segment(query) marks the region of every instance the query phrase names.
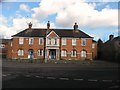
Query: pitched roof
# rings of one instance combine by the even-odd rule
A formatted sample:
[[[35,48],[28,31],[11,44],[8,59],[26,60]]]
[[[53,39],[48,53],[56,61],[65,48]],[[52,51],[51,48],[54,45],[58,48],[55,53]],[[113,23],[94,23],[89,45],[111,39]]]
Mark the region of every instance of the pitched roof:
[[[118,37],[115,37],[111,40],[109,40],[104,43],[105,45],[109,45],[114,44],[115,41],[120,41],[120,36],[116,36]]]
[[[11,41],[11,39],[0,39],[0,43],[7,43]]]
[[[77,31],[73,32],[73,29],[50,29],[50,31],[54,31],[59,37],[68,37],[81,38],[92,38],[92,37],[85,33],[80,30],[75,30]],[[46,35],[46,33],[47,29],[42,29],[38,28],[40,29],[31,29],[33,30],[26,29],[20,32],[15,35],[12,36],[14,37],[45,37]]]

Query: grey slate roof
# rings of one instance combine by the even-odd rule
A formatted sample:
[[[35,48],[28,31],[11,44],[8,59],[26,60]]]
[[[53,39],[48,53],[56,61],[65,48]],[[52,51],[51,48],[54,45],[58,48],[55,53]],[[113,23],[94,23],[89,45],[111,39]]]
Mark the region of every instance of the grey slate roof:
[[[73,31],[73,29],[50,29],[51,32],[52,30],[60,37],[68,37],[81,38],[92,38],[92,37],[85,33],[80,30],[76,30],[75,34]],[[32,30],[26,29],[20,32],[15,35],[12,36],[15,37],[45,37],[46,35],[46,30],[48,29],[39,29],[41,28],[35,29],[33,28]]]

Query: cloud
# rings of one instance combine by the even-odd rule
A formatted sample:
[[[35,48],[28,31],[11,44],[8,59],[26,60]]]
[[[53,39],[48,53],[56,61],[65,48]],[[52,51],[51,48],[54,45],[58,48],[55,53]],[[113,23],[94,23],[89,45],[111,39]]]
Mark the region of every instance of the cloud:
[[[11,38],[11,36],[16,34],[21,31],[26,30],[24,29],[28,28],[28,25],[26,25],[30,22],[34,23],[33,24],[32,28],[47,28],[47,27],[46,23],[48,22],[44,22],[40,23],[39,20],[32,20],[32,18],[27,18],[27,19],[24,17],[20,18],[22,17],[13,18],[12,20],[12,24],[13,23],[11,27],[10,25],[10,27],[6,25],[6,22],[8,22],[6,18],[3,16],[0,17],[0,22],[2,17],[2,21],[5,21],[4,25],[2,22],[2,26],[0,23],[1,26],[0,29],[0,36],[4,36],[4,38]],[[55,26],[53,22],[51,22],[51,28],[54,28]]]
[[[92,28],[96,28],[112,26],[117,26],[118,24],[118,10],[116,9],[111,9],[107,7],[103,9],[100,11],[99,11],[95,9],[96,5],[95,3],[91,4],[93,3],[87,3],[83,0],[69,0],[69,2],[66,0],[51,0],[49,1],[45,0],[41,0],[41,4],[40,2],[39,7],[33,8],[32,11],[34,11],[34,15],[33,13],[32,16],[34,19],[44,20],[42,19],[46,18],[48,15],[57,14],[56,18],[56,22],[58,26],[65,27],[71,27],[75,21],[81,26],[87,26]]]
[[[28,5],[26,4],[21,4],[19,7],[21,11],[30,12],[30,9]]]

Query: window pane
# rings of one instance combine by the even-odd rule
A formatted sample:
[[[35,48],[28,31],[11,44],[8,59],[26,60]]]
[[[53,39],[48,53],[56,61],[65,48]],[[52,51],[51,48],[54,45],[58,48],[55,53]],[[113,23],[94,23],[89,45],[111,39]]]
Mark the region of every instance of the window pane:
[[[86,46],[86,39],[82,39],[82,46]]]
[[[30,45],[33,44],[34,40],[33,38],[29,38],[29,43]]]
[[[23,56],[24,55],[24,51],[22,50],[18,50],[18,56]]]
[[[74,37],[72,40],[72,45],[76,45],[76,39]]]
[[[64,38],[62,38],[62,45],[66,45],[66,39]]]
[[[39,44],[42,45],[43,43],[43,39],[41,38],[39,38]]]
[[[24,38],[19,38],[19,44],[23,44],[24,40]]]

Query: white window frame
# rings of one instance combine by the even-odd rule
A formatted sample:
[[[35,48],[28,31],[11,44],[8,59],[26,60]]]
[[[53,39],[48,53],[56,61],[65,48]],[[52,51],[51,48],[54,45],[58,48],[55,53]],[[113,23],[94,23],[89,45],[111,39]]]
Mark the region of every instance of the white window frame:
[[[20,37],[19,40],[19,44],[24,44],[24,38]]]
[[[86,39],[81,39],[81,44],[82,46],[86,46]]]
[[[62,50],[61,52],[61,56],[62,56],[66,57],[67,55],[67,51],[66,50]]]
[[[18,56],[24,56],[24,50],[23,49],[19,49],[18,52]]]
[[[38,52],[38,56],[43,56],[43,49],[39,49]]]
[[[62,38],[62,45],[66,45],[66,38]]]
[[[76,50],[72,50],[71,53],[71,57],[77,57],[77,51]],[[74,53],[75,53],[75,54],[74,55]]]
[[[76,45],[76,38],[73,38],[72,41],[72,45]]]
[[[29,38],[29,45],[33,45],[34,41],[34,38]],[[31,42],[31,40],[32,40],[32,41]]]
[[[0,48],[5,48],[5,44],[0,44]]]
[[[92,47],[93,48],[95,48],[95,44],[93,42]]]
[[[81,50],[81,57],[87,58],[85,57],[87,57],[87,53],[84,49],[82,52]]]
[[[39,45],[43,45],[43,38],[39,38]],[[41,44],[41,42],[42,42],[42,43]]]

